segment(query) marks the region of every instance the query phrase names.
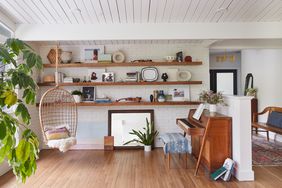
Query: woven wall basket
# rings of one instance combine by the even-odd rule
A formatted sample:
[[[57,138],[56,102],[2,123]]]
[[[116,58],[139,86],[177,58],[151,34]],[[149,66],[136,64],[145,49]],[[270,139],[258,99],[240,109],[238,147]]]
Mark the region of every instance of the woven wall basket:
[[[55,49],[51,49],[48,54],[47,57],[50,63],[52,64],[56,64],[56,50]],[[61,49],[58,49],[58,54],[59,52],[58,57],[58,62],[60,63],[61,62],[61,58],[60,58],[62,51]]]

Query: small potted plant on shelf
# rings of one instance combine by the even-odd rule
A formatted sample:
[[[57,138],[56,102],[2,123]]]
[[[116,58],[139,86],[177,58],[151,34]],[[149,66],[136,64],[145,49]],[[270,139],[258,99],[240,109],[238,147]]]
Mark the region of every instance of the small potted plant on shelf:
[[[212,91],[202,91],[199,96],[199,100],[203,102],[205,102],[209,104],[209,108],[210,112],[216,112],[216,105],[219,104],[226,105],[226,102],[225,104],[222,92],[219,92],[215,93]]]
[[[144,132],[139,131],[141,130],[136,130],[132,129],[132,131],[128,133],[132,135],[136,135],[138,138],[133,139],[123,144],[126,145],[130,143],[134,142],[142,144],[144,144],[144,151],[148,152],[151,151],[152,145],[154,143],[154,139],[159,133],[159,132],[154,130],[154,126],[152,121],[150,124],[147,118],[146,119],[146,127],[142,128],[144,129]]]
[[[76,103],[80,103],[81,101],[82,92],[78,90],[74,90],[74,92],[73,90],[71,94],[73,95],[73,96]]]
[[[247,88],[246,91],[246,95],[249,96],[254,96],[255,99],[257,96],[257,88]]]

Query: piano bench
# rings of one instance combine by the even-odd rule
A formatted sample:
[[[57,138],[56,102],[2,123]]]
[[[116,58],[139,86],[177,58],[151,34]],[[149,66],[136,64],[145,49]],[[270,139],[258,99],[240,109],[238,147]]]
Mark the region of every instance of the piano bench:
[[[159,137],[162,141],[164,144],[163,148],[165,156],[168,155],[167,164],[168,162],[168,166],[170,169],[170,158],[171,158],[170,154],[174,153],[178,153],[180,158],[180,154],[185,154],[185,166],[187,169],[187,155],[192,152],[191,141],[187,139],[180,133],[166,133],[164,134],[163,134]]]

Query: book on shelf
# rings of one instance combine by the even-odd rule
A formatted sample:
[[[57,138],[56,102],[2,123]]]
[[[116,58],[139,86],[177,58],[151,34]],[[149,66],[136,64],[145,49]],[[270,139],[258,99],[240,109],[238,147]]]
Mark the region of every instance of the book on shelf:
[[[97,103],[111,103],[112,102],[110,98],[96,98],[95,101]]]

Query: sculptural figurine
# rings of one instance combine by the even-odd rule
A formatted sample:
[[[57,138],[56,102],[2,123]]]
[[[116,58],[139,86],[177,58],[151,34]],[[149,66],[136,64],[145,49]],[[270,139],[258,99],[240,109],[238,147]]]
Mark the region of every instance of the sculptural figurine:
[[[163,73],[161,77],[165,83],[167,81],[168,77],[167,73]]]

